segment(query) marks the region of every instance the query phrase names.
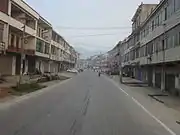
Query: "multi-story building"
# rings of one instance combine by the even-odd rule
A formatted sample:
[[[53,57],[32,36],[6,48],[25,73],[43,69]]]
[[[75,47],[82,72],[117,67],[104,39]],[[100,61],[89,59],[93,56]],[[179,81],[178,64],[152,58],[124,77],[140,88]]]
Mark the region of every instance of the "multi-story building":
[[[118,73],[119,71],[119,47],[120,43],[118,43],[112,50],[108,51],[108,58],[107,59],[108,63],[108,67],[112,73]]]
[[[22,68],[22,72],[25,73],[29,72],[32,73],[36,70],[43,72],[58,72],[63,69],[75,66],[76,61],[77,57],[76,52],[73,47],[70,46],[58,33],[54,31],[52,25],[40,15],[26,3],[22,0],[2,0],[0,7],[0,48],[1,52],[0,61],[1,65],[0,66],[0,73],[2,74],[13,75],[20,74]],[[23,57],[23,61],[21,63],[21,57]]]
[[[133,22],[133,30],[130,36],[135,39],[132,41],[132,45],[129,46],[130,42],[126,41],[127,47],[123,59],[124,70],[125,68],[131,69],[132,76],[140,80],[148,82],[150,85],[161,88],[162,90],[166,90],[174,92],[178,92],[180,88],[180,72],[179,68],[180,54],[180,0],[162,0],[156,5],[152,4],[147,7],[146,4],[141,4],[132,20]],[[140,19],[144,16],[144,19]],[[136,20],[142,20],[140,22]],[[147,12],[142,12],[145,10]],[[146,17],[144,15],[147,14]]]

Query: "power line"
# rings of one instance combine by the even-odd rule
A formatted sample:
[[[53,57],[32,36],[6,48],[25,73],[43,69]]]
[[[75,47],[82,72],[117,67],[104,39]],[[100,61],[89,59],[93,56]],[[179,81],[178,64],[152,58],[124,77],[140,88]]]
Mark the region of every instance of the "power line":
[[[133,27],[73,27],[63,26],[59,26],[57,27],[61,29],[72,30],[113,30],[126,29],[130,29]]]
[[[88,37],[93,37],[96,36],[94,37],[101,36],[106,36],[117,35],[121,33],[115,33],[107,34],[109,33],[105,34],[107,33],[103,34],[97,34],[83,35],[73,36],[70,38],[75,38]]]

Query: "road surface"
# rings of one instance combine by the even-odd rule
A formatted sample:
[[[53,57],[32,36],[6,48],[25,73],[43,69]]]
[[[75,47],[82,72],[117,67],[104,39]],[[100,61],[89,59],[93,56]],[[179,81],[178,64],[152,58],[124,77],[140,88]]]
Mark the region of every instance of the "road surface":
[[[77,76],[65,83],[57,85],[49,90],[44,92],[41,94],[22,101],[10,107],[6,108],[0,110],[0,135],[172,135],[171,133],[155,120],[146,112],[140,107],[129,97],[124,93],[118,89],[115,85],[104,76],[98,77],[97,73],[87,71]]]

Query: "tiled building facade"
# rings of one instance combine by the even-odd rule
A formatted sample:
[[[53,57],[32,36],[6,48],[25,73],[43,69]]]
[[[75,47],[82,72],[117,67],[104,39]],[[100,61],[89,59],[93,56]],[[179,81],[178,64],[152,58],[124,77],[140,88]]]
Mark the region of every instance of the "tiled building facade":
[[[77,54],[73,47],[68,44],[63,37],[53,30],[53,28],[51,24],[41,16],[33,9],[26,3],[22,0],[2,0],[0,6],[0,49],[1,53],[0,60],[0,73],[8,75],[15,75],[20,73],[21,65],[21,54],[22,50],[24,54],[24,59],[22,63],[23,69],[22,73],[35,72],[35,70],[39,70],[42,72],[58,72],[61,70],[66,69],[70,67],[74,67],[77,59]],[[23,41],[24,38],[24,43]]]
[[[176,93],[180,91],[180,58],[180,0],[162,0],[157,4],[141,4],[138,8],[132,20],[132,33],[125,40],[121,42],[120,50],[124,50],[121,53],[121,62],[124,71],[128,72],[130,76],[135,78],[149,83],[149,85],[156,87],[172,92],[176,92]]]

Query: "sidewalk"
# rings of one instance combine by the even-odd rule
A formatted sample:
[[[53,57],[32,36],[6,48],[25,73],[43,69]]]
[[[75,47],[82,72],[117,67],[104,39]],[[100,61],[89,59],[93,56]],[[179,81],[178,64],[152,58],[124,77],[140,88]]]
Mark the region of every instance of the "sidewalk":
[[[14,96],[10,94],[11,92],[11,87],[15,86],[16,84],[17,86],[17,82],[19,78],[19,76],[5,76],[7,77],[3,77],[3,81],[1,81],[0,86],[0,102],[5,100],[8,99],[14,98]],[[67,78],[71,78],[76,75],[72,73],[62,72],[60,73],[58,73],[58,74],[60,78],[60,80],[56,80],[43,83],[38,83],[41,85],[48,86],[46,87],[59,83]],[[33,80],[33,82],[38,80],[41,76],[39,75],[35,75],[31,77],[31,78],[30,80],[30,76],[26,75],[25,74],[22,78],[23,83],[32,82]]]
[[[135,99],[153,115],[168,126],[171,129],[177,133],[180,133],[180,98],[174,97],[166,93],[162,93],[160,89],[156,89],[154,88],[148,87],[148,85],[137,80],[129,78],[123,78],[124,84],[120,84],[118,76],[114,76],[110,79],[115,83],[116,83],[118,87],[119,87],[129,94],[129,97],[133,97]],[[157,98],[161,101],[163,101],[163,103],[156,100],[150,96],[148,95],[165,95],[163,96],[154,96]]]
[[[124,77],[123,80],[123,84],[127,86],[128,87],[130,87],[133,91],[141,94],[145,96],[151,97],[152,99],[165,105],[170,108],[172,108],[178,110],[180,113],[180,97],[177,97],[173,96],[166,92],[162,92],[161,90],[157,88],[149,87],[147,84],[135,79],[130,78],[126,77]],[[118,76],[114,76],[113,79],[117,82],[119,82],[119,78]]]

